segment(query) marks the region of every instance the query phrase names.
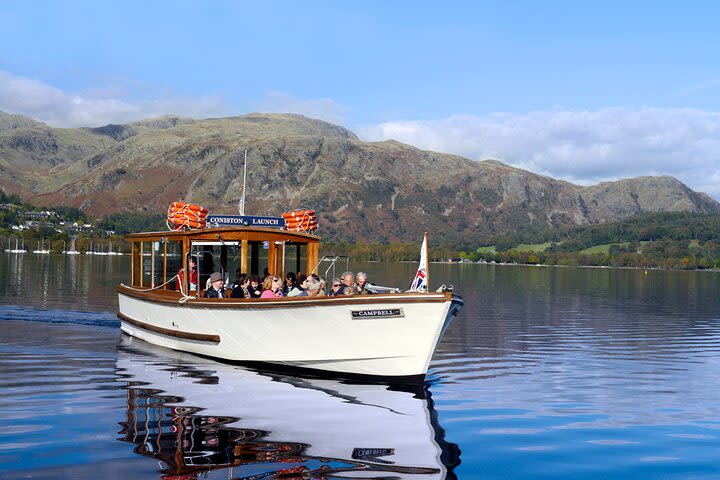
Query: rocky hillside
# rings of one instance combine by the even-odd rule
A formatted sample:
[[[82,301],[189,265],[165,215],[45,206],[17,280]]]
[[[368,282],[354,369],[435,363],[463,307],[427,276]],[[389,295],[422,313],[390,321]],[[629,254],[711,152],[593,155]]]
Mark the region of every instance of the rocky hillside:
[[[643,177],[582,187],[508,166],[493,160],[477,162],[453,155],[424,151],[394,141],[366,143],[344,128],[297,115],[253,114],[230,118],[199,120],[170,116],[124,125],[111,125],[90,129],[56,129],[24,117],[0,113],[0,187],[43,205],[61,204],[79,207],[95,215],[118,211],[163,211],[171,201],[182,198],[204,204],[216,213],[234,213],[242,190],[243,152],[248,149],[248,177],[247,212],[275,215],[292,208],[307,207],[318,210],[323,236],[339,240],[413,240],[426,229],[449,240],[473,239],[476,235],[496,234],[526,228],[615,221],[641,212],[679,211],[720,212],[720,205],[707,195],[694,192],[673,177]]]

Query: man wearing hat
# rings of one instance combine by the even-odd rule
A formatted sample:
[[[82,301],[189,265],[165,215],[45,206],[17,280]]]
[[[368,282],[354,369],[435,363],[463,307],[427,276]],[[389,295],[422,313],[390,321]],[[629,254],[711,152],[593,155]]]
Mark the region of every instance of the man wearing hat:
[[[213,272],[209,278],[210,286],[205,292],[204,295],[205,298],[227,298],[227,294],[223,286],[223,280],[222,275],[218,272]]]

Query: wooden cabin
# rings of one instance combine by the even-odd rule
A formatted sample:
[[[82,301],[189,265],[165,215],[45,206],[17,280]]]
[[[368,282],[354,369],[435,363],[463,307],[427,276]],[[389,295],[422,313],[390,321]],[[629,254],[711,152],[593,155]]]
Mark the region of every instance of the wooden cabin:
[[[187,271],[189,258],[195,259],[199,275],[198,285],[202,288],[212,272],[220,272],[226,280],[234,281],[236,271],[262,277],[266,268],[269,274],[284,278],[286,271],[312,273],[318,264],[319,238],[314,235],[273,228],[251,227],[218,227],[199,230],[157,232],[130,234],[125,237],[132,245],[131,287],[156,288],[162,286],[161,290],[177,290],[177,284],[173,279],[181,269]],[[189,284],[182,287],[184,291],[190,292]]]

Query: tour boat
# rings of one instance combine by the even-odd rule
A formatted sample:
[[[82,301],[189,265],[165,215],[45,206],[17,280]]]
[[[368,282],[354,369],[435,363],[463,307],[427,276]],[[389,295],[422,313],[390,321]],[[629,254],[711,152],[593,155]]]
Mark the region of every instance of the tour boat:
[[[385,293],[378,294],[255,299],[202,298],[206,282],[212,272],[220,272],[227,283],[234,279],[236,271],[262,276],[264,271],[283,279],[287,271],[319,273],[319,237],[313,234],[286,229],[280,217],[224,217],[232,225],[160,232],[130,234],[125,237],[132,245],[130,283],[118,285],[119,311],[122,332],[161,346],[227,361],[286,369],[303,369],[333,376],[375,378],[382,381],[416,382],[424,379],[434,352],[443,334],[464,303],[453,291]],[[197,263],[197,277],[177,272],[187,272],[191,257]],[[274,227],[253,225],[272,225],[264,219],[278,219]]]
[[[229,469],[227,478],[290,478],[289,473],[297,473],[292,478],[381,478],[441,480],[448,477],[460,460],[457,445],[446,441],[444,431],[438,423],[429,392],[424,388],[406,390],[376,384],[259,373],[242,367],[200,359],[184,353],[158,352],[132,338],[126,338],[118,351],[117,372],[122,381],[127,383],[126,413],[118,439],[134,446],[134,452],[157,461],[163,478],[194,478],[219,469]]]

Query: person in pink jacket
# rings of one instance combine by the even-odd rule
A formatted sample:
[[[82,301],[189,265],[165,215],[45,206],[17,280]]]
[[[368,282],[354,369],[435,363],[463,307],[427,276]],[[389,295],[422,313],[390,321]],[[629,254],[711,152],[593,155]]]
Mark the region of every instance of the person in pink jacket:
[[[271,275],[266,277],[263,283],[263,291],[260,298],[271,298],[282,297],[282,293],[281,289],[282,285],[281,280],[277,277]]]

